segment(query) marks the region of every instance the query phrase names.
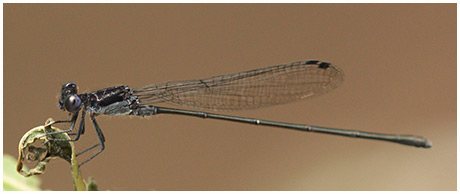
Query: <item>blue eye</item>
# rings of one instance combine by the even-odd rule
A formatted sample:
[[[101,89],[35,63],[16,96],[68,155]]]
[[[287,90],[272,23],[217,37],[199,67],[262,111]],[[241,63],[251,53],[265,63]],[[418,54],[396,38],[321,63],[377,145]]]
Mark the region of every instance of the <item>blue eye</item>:
[[[75,113],[79,110],[82,104],[81,103],[81,99],[75,94],[71,95],[70,95],[65,99],[64,103],[64,107],[68,112]]]

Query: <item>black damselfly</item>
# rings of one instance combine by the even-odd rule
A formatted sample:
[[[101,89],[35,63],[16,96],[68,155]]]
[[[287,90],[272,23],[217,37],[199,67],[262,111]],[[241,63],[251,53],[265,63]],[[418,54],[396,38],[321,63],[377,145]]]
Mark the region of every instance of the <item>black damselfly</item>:
[[[71,123],[70,128],[62,132],[71,132],[74,128],[81,110],[81,119],[79,128],[71,142],[79,139],[85,128],[85,115],[89,114],[99,139],[99,143],[77,154],[77,156],[99,146],[100,150],[79,165],[85,164],[103,151],[105,139],[101,130],[95,119],[97,115],[125,115],[148,116],[165,113],[226,120],[258,125],[262,125],[292,129],[309,132],[315,132],[393,142],[417,147],[430,148],[432,143],[425,138],[409,135],[399,135],[375,133],[353,130],[338,129],[249,118],[218,114],[191,110],[177,109],[156,106],[152,104],[166,102],[185,107],[221,111],[229,111],[253,109],[292,102],[302,99],[314,97],[328,92],[339,86],[343,81],[344,74],[338,67],[330,63],[313,60],[307,60],[263,68],[237,73],[222,75],[204,79],[165,82],[138,88],[131,88],[127,86],[119,86],[102,89],[91,93],[77,94],[77,87],[75,83],[69,82],[63,85],[59,102],[59,108],[72,114],[71,120],[61,121],[55,123],[64,122]]]

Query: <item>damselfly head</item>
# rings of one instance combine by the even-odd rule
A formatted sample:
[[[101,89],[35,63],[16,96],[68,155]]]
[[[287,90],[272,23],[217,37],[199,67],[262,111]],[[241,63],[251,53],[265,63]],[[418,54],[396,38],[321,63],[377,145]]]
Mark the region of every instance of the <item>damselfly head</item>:
[[[80,108],[82,104],[80,99],[77,94],[78,89],[77,85],[73,82],[68,82],[62,86],[61,95],[59,102],[59,108],[63,110],[67,111],[71,113],[77,113]]]

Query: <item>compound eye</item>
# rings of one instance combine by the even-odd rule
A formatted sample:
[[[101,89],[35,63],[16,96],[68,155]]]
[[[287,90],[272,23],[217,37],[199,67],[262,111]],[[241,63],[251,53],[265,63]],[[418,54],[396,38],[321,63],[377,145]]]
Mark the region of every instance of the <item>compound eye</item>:
[[[76,94],[78,89],[75,83],[73,82],[69,82],[65,84],[64,84],[62,88],[62,93],[65,94]]]
[[[75,93],[74,95],[70,95],[65,99],[64,104],[64,109],[69,112],[74,113],[76,113],[80,108],[82,104],[81,105],[81,100]]]

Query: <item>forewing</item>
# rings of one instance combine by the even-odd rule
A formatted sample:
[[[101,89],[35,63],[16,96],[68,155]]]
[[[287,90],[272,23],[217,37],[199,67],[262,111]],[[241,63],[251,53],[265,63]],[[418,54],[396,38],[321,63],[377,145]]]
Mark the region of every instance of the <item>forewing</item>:
[[[337,87],[343,82],[343,72],[337,67],[329,63],[312,60],[295,62],[237,73],[216,76],[204,79],[167,82],[151,85],[140,88],[134,90],[134,94],[138,96],[141,104],[154,104],[164,102],[176,104],[184,107],[224,111],[252,109],[287,103],[324,94]]]

